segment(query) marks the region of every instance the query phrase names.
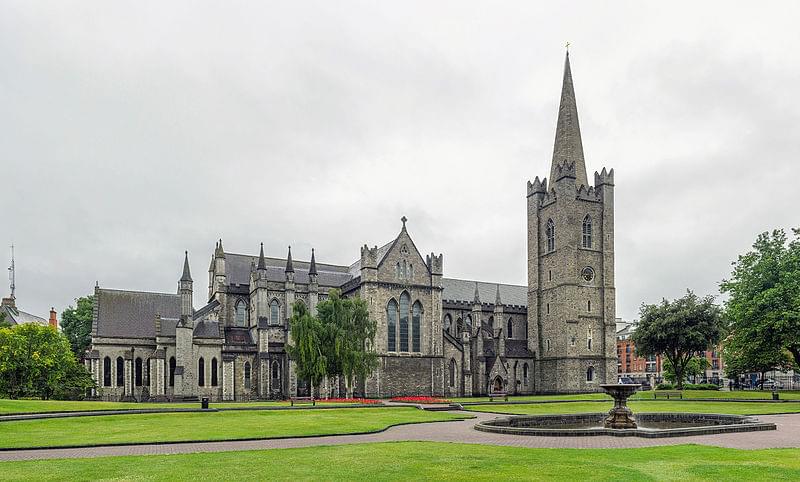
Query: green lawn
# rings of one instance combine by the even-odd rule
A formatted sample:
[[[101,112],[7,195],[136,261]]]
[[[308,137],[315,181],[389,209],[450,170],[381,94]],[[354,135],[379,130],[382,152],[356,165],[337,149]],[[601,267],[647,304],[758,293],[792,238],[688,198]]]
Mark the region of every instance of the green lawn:
[[[190,481],[209,480],[501,480],[799,480],[800,476],[800,449],[739,450],[705,446],[689,445],[628,449],[544,449],[422,442],[397,442],[258,451],[70,459],[0,463],[0,478],[7,480],[29,480],[33,477],[38,480],[185,480]]]
[[[800,403],[782,403],[748,402],[744,403],[730,402],[659,401],[658,401],[632,401],[627,404],[635,412],[680,412],[749,415],[785,413],[789,412],[796,413],[800,412]],[[610,402],[577,402],[530,404],[508,404],[496,403],[464,407],[468,410],[508,414],[525,414],[529,415],[601,412],[608,411],[614,404]]]
[[[0,423],[0,448],[22,448],[38,446],[60,446],[144,442],[233,439],[320,435],[377,431],[396,424],[456,420],[466,417],[446,413],[425,411],[414,408],[397,407],[393,408],[366,408],[280,411],[242,411],[194,413],[139,414],[83,417],[5,422]]]
[[[29,400],[18,400],[0,399],[0,415],[16,413],[34,413],[80,411],[111,410],[121,409],[132,410],[140,410],[162,408],[200,408],[200,402],[188,403],[142,403],[120,402],[86,401]],[[251,402],[226,402],[210,403],[211,408],[257,407],[286,406],[291,404],[287,401],[255,401]],[[342,404],[322,401],[317,401],[317,405],[340,405]],[[303,404],[299,407],[307,407],[311,404]]]
[[[771,391],[732,391],[694,390],[686,390],[682,392],[684,398],[693,399],[705,398],[710,399],[758,399],[771,400]],[[597,400],[610,399],[610,397],[604,393],[588,393],[584,394],[544,395],[514,396],[509,397],[509,401],[528,401],[551,400]],[[450,400],[456,402],[489,402],[489,397],[462,397],[458,398],[451,398]],[[779,396],[783,400],[800,400],[800,391],[782,391]],[[643,392],[637,392],[631,399],[654,399],[653,391],[645,391]],[[496,398],[494,403],[499,402]]]

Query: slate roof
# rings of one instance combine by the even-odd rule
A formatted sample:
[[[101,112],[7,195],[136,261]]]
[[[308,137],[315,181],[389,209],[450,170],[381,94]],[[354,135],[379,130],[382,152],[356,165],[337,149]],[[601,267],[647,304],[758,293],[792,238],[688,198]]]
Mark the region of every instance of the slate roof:
[[[48,320],[26,312],[17,309],[17,308],[9,306],[0,306],[0,312],[5,313],[5,317],[6,321],[14,325],[18,325],[28,323],[34,323],[42,325],[48,325]]]
[[[383,260],[384,259],[395,242],[397,238],[395,238],[390,241],[377,249],[377,265],[380,265]],[[348,267],[349,272],[353,277],[360,276],[361,264],[361,260],[359,259]]]
[[[527,349],[527,340],[521,339],[508,339],[505,341],[506,347],[506,356],[513,358],[526,358],[533,357],[533,353]]]
[[[195,327],[193,333],[193,337],[198,338],[220,338],[220,326],[219,322],[215,321],[205,320],[200,320],[195,323]]]
[[[442,295],[443,301],[448,301],[472,303],[474,299],[475,286],[476,281],[447,278],[443,278],[442,281],[444,290]],[[500,294],[503,305],[513,305],[527,307],[527,286],[504,284],[500,284]],[[477,282],[479,294],[481,300],[496,300],[497,283],[483,282]]]
[[[162,318],[162,336],[170,329],[170,323],[164,318],[177,320],[180,316],[180,297],[176,294],[157,293],[106,289],[98,289],[96,302],[98,311],[97,318],[97,331],[96,336],[103,337],[148,338],[155,338],[155,317],[158,313]],[[174,325],[171,331],[174,336]]]
[[[259,262],[258,256],[229,253],[225,253],[225,267],[227,282],[231,284],[249,285],[250,281],[251,267]],[[317,280],[320,286],[333,287],[339,287],[348,281],[353,277],[347,272],[349,267],[316,262],[318,276]],[[264,257],[268,281],[285,282],[285,270],[288,259],[282,258]],[[310,282],[308,272],[310,268],[310,262],[293,260],[295,283],[306,284]]]

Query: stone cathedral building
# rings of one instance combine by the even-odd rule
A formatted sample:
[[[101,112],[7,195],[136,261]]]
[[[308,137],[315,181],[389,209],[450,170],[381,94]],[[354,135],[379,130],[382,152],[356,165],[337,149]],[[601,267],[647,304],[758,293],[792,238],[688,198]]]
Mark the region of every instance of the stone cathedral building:
[[[566,57],[550,175],[527,183],[528,285],[521,286],[446,278],[442,254],[423,254],[414,242],[403,217],[398,235],[382,246],[361,246],[359,256],[350,266],[318,263],[313,249],[307,262],[293,259],[290,247],[286,257],[265,257],[263,244],[257,256],[225,251],[222,240],[217,241],[208,270],[207,304],[197,309],[192,305],[194,283],[187,253],[176,293],[135,292],[95,287],[95,308],[91,347],[85,360],[99,387],[95,396],[107,399],[189,399],[208,395],[213,401],[279,398],[307,394],[308,386],[298,379],[285,347],[291,342],[289,320],[293,303],[304,303],[313,313],[334,287],[347,296],[364,298],[378,327],[375,345],[380,360],[378,369],[355,388],[355,393],[373,398],[406,395],[467,396],[503,391],[513,394],[596,391],[599,384],[616,380],[614,258],[614,170],[596,172],[591,186],[587,177],[570,66]],[[340,396],[342,387],[328,379],[318,388],[320,396]]]

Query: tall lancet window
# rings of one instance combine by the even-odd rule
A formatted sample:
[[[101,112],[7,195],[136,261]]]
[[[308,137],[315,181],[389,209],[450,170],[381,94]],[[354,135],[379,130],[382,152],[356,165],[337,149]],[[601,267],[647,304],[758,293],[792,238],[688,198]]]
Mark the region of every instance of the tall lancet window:
[[[246,320],[246,304],[241,300],[237,300],[235,307],[235,322],[236,326],[245,326]]]
[[[555,227],[554,223],[552,219],[548,219],[546,227],[546,250],[548,253],[555,250]]]
[[[397,302],[393,299],[389,301],[387,308],[387,350],[391,352],[397,351],[396,338],[397,312]]]
[[[583,220],[582,229],[582,248],[592,248],[592,220],[591,216],[587,214]]]
[[[400,342],[399,351],[404,352],[409,352],[409,317],[410,297],[407,292],[403,292],[400,297],[400,301],[399,312],[400,310],[399,334]]]
[[[412,311],[412,352],[421,352],[421,324],[422,306],[420,302],[416,301],[413,306]]]

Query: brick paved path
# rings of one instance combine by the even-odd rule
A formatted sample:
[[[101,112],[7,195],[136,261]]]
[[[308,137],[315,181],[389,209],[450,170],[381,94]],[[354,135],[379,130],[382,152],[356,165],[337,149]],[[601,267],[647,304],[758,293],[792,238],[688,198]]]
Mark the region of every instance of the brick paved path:
[[[362,435],[328,436],[271,440],[137,445],[78,448],[0,451],[0,461],[133,455],[171,454],[307,447],[311,446],[398,441],[437,441],[524,447],[553,448],[622,448],[693,443],[747,449],[789,447],[800,447],[800,414],[763,416],[757,417],[762,421],[775,423],[778,430],[772,431],[722,434],[654,439],[603,436],[585,437],[543,437],[494,434],[476,431],[473,427],[478,421],[492,419],[499,415],[484,413],[475,413],[476,419],[451,422],[437,422],[393,427],[381,433]]]

